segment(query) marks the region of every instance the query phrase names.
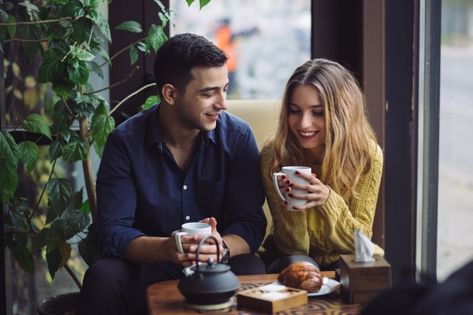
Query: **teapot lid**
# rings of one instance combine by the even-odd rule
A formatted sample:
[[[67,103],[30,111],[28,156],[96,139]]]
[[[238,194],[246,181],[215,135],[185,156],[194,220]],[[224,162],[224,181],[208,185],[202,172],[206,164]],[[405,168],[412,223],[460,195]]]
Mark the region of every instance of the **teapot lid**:
[[[209,261],[205,264],[198,263],[200,264],[196,265],[195,265],[191,268],[195,271],[206,274],[217,273],[222,273],[226,272],[230,270],[230,266],[229,266],[225,264],[218,263],[214,263],[210,261]]]

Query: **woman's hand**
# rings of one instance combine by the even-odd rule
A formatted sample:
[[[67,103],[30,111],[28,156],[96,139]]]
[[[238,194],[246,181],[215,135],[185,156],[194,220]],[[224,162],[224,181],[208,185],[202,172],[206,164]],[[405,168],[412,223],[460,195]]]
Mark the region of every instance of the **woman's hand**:
[[[298,210],[303,211],[312,207],[317,206],[323,205],[327,200],[330,194],[330,188],[324,184],[317,178],[315,174],[306,174],[295,171],[295,175],[300,177],[308,181],[308,184],[298,184],[290,180],[289,176],[281,176],[278,178],[278,182],[281,193],[286,194],[287,197],[292,198],[298,199],[307,200],[306,204],[302,206],[294,207],[290,210]],[[295,193],[294,190],[299,190],[308,192],[305,194]],[[283,201],[283,205],[287,205],[287,202]]]

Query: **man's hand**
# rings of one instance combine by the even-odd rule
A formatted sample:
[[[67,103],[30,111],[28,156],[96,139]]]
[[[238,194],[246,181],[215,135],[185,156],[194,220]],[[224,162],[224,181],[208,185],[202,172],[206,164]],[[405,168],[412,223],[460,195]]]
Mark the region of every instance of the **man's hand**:
[[[220,261],[222,257],[224,249],[222,243],[222,238],[217,229],[217,220],[213,217],[202,219],[200,222],[210,224],[212,229],[211,235],[217,239],[219,250],[220,257],[217,257],[217,247],[213,239],[208,239],[206,243],[201,246],[199,250],[199,258],[198,256],[200,262],[206,262],[210,259],[214,262]],[[196,242],[190,245],[189,250],[186,252],[189,258],[195,261],[198,245],[202,239],[206,237],[206,235],[194,235],[192,240]]]
[[[181,235],[181,242],[184,253],[179,253],[177,249],[175,238],[176,231],[174,231],[169,239],[167,246],[171,260],[186,267],[195,264],[198,246],[201,240],[208,236],[206,235]],[[217,229],[217,223],[216,218],[212,217],[201,220],[200,222],[209,224],[212,228],[211,235],[217,239],[220,257],[217,260],[217,247],[213,239],[208,239],[207,242],[200,247],[198,258],[199,262],[207,262],[210,258],[214,263],[220,260],[223,254],[222,238]]]

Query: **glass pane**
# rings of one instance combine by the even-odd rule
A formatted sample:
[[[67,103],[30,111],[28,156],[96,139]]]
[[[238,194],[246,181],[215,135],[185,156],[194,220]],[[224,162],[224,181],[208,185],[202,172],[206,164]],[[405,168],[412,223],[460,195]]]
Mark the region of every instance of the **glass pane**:
[[[440,115],[439,181],[438,208],[438,224],[437,273],[440,280],[473,258],[473,221],[471,217],[473,213],[473,166],[471,159],[473,148],[471,137],[473,133],[473,91],[472,87],[473,73],[473,0],[442,0],[442,31],[441,64]]]
[[[185,1],[171,1],[171,10],[175,13],[172,20],[175,27],[170,29],[172,34],[191,32],[204,36],[218,45],[229,55],[229,70],[230,86],[229,98],[256,99],[276,99],[282,96],[285,83],[296,67],[310,58],[310,39],[311,17],[309,0],[295,0],[291,1],[279,0],[238,0],[212,1],[199,12],[197,1],[189,8]]]

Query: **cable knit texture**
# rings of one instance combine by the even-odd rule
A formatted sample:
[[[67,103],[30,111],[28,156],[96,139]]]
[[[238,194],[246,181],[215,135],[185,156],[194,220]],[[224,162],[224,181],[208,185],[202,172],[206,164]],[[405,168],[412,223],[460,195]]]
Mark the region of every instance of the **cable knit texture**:
[[[357,229],[361,229],[365,235],[371,238],[373,221],[375,213],[383,166],[383,154],[381,148],[376,144],[370,169],[360,179],[355,189],[360,195],[360,199],[349,197],[347,201],[335,191],[331,189],[329,197],[324,205],[308,209],[304,211],[288,211],[282,204],[274,188],[271,176],[274,159],[274,148],[271,141],[261,149],[261,169],[266,195],[273,221],[273,226],[270,234],[264,243],[260,254],[275,257],[286,255],[308,255],[323,266],[330,264],[338,260],[341,254],[354,254],[353,232]],[[321,165],[309,165],[316,174],[320,174]],[[376,245],[375,254],[384,255],[383,249]]]

